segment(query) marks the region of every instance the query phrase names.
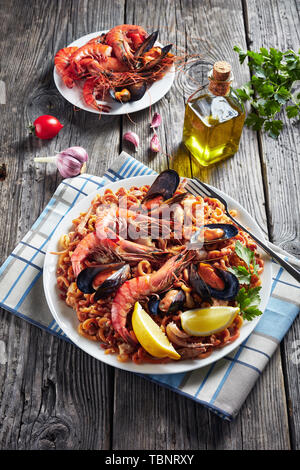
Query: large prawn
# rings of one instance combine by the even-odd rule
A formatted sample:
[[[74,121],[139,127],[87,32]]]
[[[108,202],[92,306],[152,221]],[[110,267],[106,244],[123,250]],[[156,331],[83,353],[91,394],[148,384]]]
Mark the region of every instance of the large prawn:
[[[169,259],[159,270],[148,275],[140,276],[131,279],[125,282],[118,290],[112,303],[111,314],[111,319],[113,327],[125,341],[132,344],[136,344],[135,340],[126,327],[127,315],[133,307],[135,303],[141,299],[154,293],[160,292],[170,287],[174,278],[189,264],[194,256],[193,251],[186,251]]]
[[[124,63],[128,66],[132,67],[135,63],[134,53],[147,37],[146,31],[140,26],[134,25],[123,24],[113,28],[107,33],[106,38],[106,43],[112,47],[115,55],[120,62]]]
[[[114,257],[115,248],[115,244],[112,240],[108,239],[104,240],[99,240],[95,232],[90,232],[78,243],[71,257],[71,261],[74,275],[76,278],[83,269],[82,263],[91,255],[97,252],[99,253],[98,257],[102,253],[102,263],[104,264],[108,262],[111,262]]]
[[[71,257],[71,261],[74,275],[77,277],[83,268],[84,261],[91,255],[96,254],[98,259],[101,258],[101,263],[105,263],[123,260],[129,263],[135,264],[144,259],[148,259],[154,262],[161,262],[161,255],[165,253],[157,249],[153,250],[153,247],[146,246],[127,240],[116,234],[116,224],[117,214],[115,205],[112,205],[104,210],[96,220],[95,231],[88,234],[78,243]],[[154,257],[158,255],[158,260]]]
[[[97,98],[103,101],[105,96],[109,89],[109,86],[103,78],[102,75],[98,77],[88,78],[85,82],[83,88],[83,97],[87,105],[92,107],[97,110],[103,112],[107,112],[111,109],[109,105],[102,104],[97,102]]]
[[[70,65],[70,58],[74,52],[78,50],[78,47],[67,47],[59,50],[55,56],[54,62],[56,67],[57,71],[62,78],[65,84],[68,88],[72,88],[74,85],[74,74]]]
[[[112,48],[108,45],[98,43],[94,42],[95,43],[88,43],[83,46],[79,48],[71,55],[70,60],[70,64],[73,71],[78,74],[82,76],[86,71],[90,69],[94,70],[98,70],[99,62],[106,61],[108,57],[110,57],[112,52]]]

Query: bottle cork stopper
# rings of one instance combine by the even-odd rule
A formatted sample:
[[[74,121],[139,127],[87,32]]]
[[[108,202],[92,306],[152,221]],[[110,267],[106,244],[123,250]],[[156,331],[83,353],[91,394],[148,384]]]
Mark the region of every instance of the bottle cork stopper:
[[[231,65],[225,61],[217,61],[214,65],[212,70],[209,75],[209,79],[210,81],[209,86],[209,90],[214,94],[218,96],[224,96],[228,94],[230,90],[230,87],[233,77],[231,70]]]
[[[225,81],[229,79],[231,72],[231,66],[228,62],[224,61],[216,61],[213,67],[213,76],[214,80],[221,81]]]

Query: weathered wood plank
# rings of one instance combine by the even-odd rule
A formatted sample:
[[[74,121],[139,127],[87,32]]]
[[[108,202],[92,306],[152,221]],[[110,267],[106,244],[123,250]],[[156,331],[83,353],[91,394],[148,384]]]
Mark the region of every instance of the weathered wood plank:
[[[74,346],[49,334],[29,325],[20,319],[11,319],[9,312],[2,315],[0,336],[1,352],[1,399],[0,418],[1,422],[0,445],[1,449],[46,450],[57,449],[107,449],[110,445],[110,415],[112,407],[113,376],[110,368],[89,356]]]
[[[280,363],[280,355],[276,354],[235,422],[230,424],[223,422],[200,405],[154,385],[144,383],[141,379],[120,371],[116,372],[115,402],[113,448],[119,449],[134,448],[143,449],[146,445],[151,448],[219,449],[266,448],[289,448],[286,407],[276,408],[269,408],[269,397],[264,393],[272,384],[282,380],[282,373]],[[180,46],[188,53],[202,53],[211,60],[225,59],[232,63],[237,83],[250,78],[239,66],[237,58],[232,50],[235,43],[246,45],[242,6],[239,1],[231,2],[216,1],[196,3],[191,1],[173,3],[173,8],[166,10],[165,2],[155,2],[154,14],[151,18],[151,29],[157,29],[158,25],[169,32],[171,27],[176,28],[176,40],[180,39]],[[193,174],[206,178],[213,184],[223,189],[243,204],[252,214],[263,228],[267,227],[257,138],[245,128],[239,153],[233,158],[213,169],[203,172],[192,163]],[[175,106],[176,121],[168,120],[168,133],[172,132],[173,139],[168,148],[168,153],[176,152],[181,139],[184,113],[184,97],[180,85],[181,76],[175,87],[170,91],[171,117]],[[132,2],[127,2],[126,18],[143,22],[146,3],[139,1],[139,8]],[[188,155],[181,146],[179,154],[187,156],[183,168],[179,157],[175,161],[182,174],[189,176]],[[274,441],[273,422],[278,423],[280,438]],[[278,401],[285,403],[284,389],[278,388]],[[167,113],[160,101],[155,107],[161,112]],[[159,162],[155,161],[147,163],[156,170],[159,166]],[[266,431],[258,435],[258,422]],[[136,129],[140,130],[141,123],[139,119]],[[199,39],[209,37],[209,41]],[[176,93],[175,103],[172,99]]]
[[[158,172],[164,170],[168,165],[174,167],[173,159],[180,144],[182,132],[184,112],[184,99],[180,87],[180,83],[176,77],[175,82],[170,91],[159,102],[155,104],[149,109],[130,115],[130,120],[126,116],[123,120],[123,133],[130,130],[136,132],[140,137],[140,147],[134,156]],[[126,3],[126,22],[130,24],[140,24],[149,32],[159,30],[159,35],[158,40],[164,45],[173,44],[172,52],[176,54],[181,54],[185,49],[184,20],[182,15],[173,2],[166,2],[162,1],[149,3],[145,1],[138,2],[130,0]],[[153,132],[150,128],[150,124],[152,117],[155,112],[159,112],[162,117],[162,125],[156,130],[160,141],[162,150],[160,154],[156,154],[150,151],[149,145]],[[181,172],[190,175],[190,158],[185,156],[185,161],[183,169],[181,164]],[[128,151],[132,150],[133,147],[123,142],[123,148]],[[178,157],[175,162],[176,169],[180,169],[177,163]]]
[[[277,142],[262,133],[261,140],[264,174],[269,216],[269,228],[272,241],[291,253],[299,257],[300,253],[299,214],[300,209],[299,190],[299,180],[300,166],[297,152],[300,142],[300,137],[296,126],[281,113],[280,118],[284,123],[284,128]],[[299,3],[295,1],[274,2],[247,0],[247,9],[249,37],[251,50],[258,50],[261,46],[268,47],[275,47],[281,50],[287,50],[291,48],[298,52],[300,35],[299,30]],[[285,376],[285,385],[287,390],[289,405],[289,415],[293,448],[300,449],[300,412],[299,408],[300,396],[300,383],[299,366],[291,360],[291,356],[295,349],[295,345],[300,333],[300,322],[298,317],[282,344]]]
[[[77,111],[58,94],[53,81],[53,57],[58,50],[77,38],[90,32],[108,28],[116,22],[122,23],[124,16],[124,1],[38,1],[16,2],[2,1],[1,13],[3,21],[2,38],[0,45],[1,78],[7,85],[7,105],[1,105],[1,159],[7,163],[8,177],[0,186],[1,226],[6,227],[0,234],[0,252],[2,262],[30,227],[49,200],[61,179],[53,165],[33,165],[34,155],[46,156],[72,145],[82,145],[90,155],[88,172],[101,175],[118,153],[119,148],[120,120],[107,117],[99,119],[96,114]],[[34,449],[109,448],[110,443],[113,384],[113,370],[85,354],[77,348],[34,327],[2,310],[0,330],[1,350],[6,352],[1,356],[0,375],[0,420],[3,425],[0,432],[0,447],[6,449]],[[42,114],[54,114],[64,123],[64,128],[56,138],[50,141],[42,141],[28,136],[26,124]]]
[[[112,448],[193,449],[289,448],[285,400],[279,351],[275,356],[252,392],[234,423],[225,423],[199,405],[136,376],[117,370],[114,384],[114,371],[67,343],[44,332],[1,310],[0,339],[0,421],[4,424],[0,431],[0,449],[92,449],[109,448],[113,430]],[[236,64],[230,45],[231,38],[245,46],[245,36],[240,2],[236,0],[229,6],[225,1],[201,2],[190,1],[164,2],[94,0],[29,2],[3,0],[2,5],[2,39],[0,43],[1,78],[7,85],[8,106],[1,105],[0,123],[2,131],[0,136],[1,158],[8,165],[8,178],[0,184],[1,225],[7,229],[0,231],[0,257],[2,262],[30,227],[50,198],[61,179],[53,167],[33,164],[34,155],[44,156],[71,145],[81,145],[88,150],[90,157],[88,172],[101,174],[118,153],[120,142],[120,119],[103,117],[74,110],[56,91],[52,78],[52,59],[57,50],[82,35],[126,21],[142,24],[149,30],[160,27],[160,40],[165,44],[173,42],[181,52],[186,50],[209,53],[217,58],[228,53],[227,59]],[[265,226],[265,215],[256,136],[245,130],[239,154],[207,176],[214,185],[224,187],[230,182],[228,192],[235,197]],[[185,98],[178,80],[168,95],[153,107],[152,112],[159,111],[165,122],[158,132],[164,152],[176,156],[171,164],[189,177],[190,171],[189,157],[182,148],[180,157],[176,151],[181,140]],[[138,124],[132,125],[126,116],[122,122],[121,132],[137,129],[142,141],[141,150],[134,155],[158,171],[168,164],[165,156],[149,154],[149,110],[130,116]],[[288,390],[294,412],[290,418],[293,447],[299,447],[299,398],[293,387],[299,387],[298,367],[291,362],[292,341],[299,337],[298,330],[293,329],[285,347]],[[26,136],[25,123],[44,113],[56,115],[66,125],[57,138],[49,142],[42,142]],[[263,6],[255,5],[251,9],[253,15],[259,10],[259,22],[265,14],[276,34],[278,24],[288,39],[291,19],[286,17],[290,4],[295,18],[294,2],[275,2],[275,16],[263,2]],[[239,69],[237,83],[247,74]],[[260,201],[257,207],[250,205],[253,200]],[[240,186],[245,187],[245,193],[240,195]],[[210,38],[211,48],[203,41]],[[293,172],[294,162],[286,169]],[[250,170],[244,171],[244,161]],[[284,240],[283,234],[274,240]],[[246,179],[249,171],[253,180]],[[268,150],[268,159],[274,155]]]

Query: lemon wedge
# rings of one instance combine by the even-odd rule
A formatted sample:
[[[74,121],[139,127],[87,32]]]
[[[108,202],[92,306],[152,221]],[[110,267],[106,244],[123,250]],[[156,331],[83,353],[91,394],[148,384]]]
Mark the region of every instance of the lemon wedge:
[[[158,358],[169,357],[173,359],[180,359],[181,357],[176,351],[166,336],[160,328],[152,319],[148,313],[144,310],[140,304],[136,301],[132,317],[132,324],[134,332],[138,340],[145,350],[151,355]]]
[[[195,309],[183,312],[181,315],[181,322],[183,330],[187,333],[194,336],[207,336],[221,331],[230,326],[240,310],[238,307],[217,306],[207,308]]]

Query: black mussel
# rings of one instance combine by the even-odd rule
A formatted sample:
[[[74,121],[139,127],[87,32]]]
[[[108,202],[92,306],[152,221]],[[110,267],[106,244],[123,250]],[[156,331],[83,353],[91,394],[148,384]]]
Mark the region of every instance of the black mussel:
[[[131,101],[131,94],[127,86],[125,89],[125,87],[123,88],[119,87],[121,88],[111,89],[110,88],[109,92],[112,98],[117,101],[121,103],[126,103],[130,101]]]
[[[173,45],[171,44],[168,45],[160,49],[160,55],[156,58],[152,60],[151,60],[141,67],[140,70],[146,71],[154,67],[161,62],[164,57],[168,54]]]
[[[112,294],[115,291],[129,278],[130,274],[130,266],[127,264],[107,278],[97,289],[94,298],[95,301],[105,298]]]
[[[202,280],[198,272],[197,268],[193,263],[190,267],[189,274],[189,280],[193,290],[196,293],[201,297],[202,301],[211,303],[212,301],[212,297],[209,288],[206,283]]]
[[[203,279],[201,275],[195,265],[192,265],[190,269],[190,282],[193,289],[202,299],[204,301],[212,302],[211,301],[212,298],[229,301],[235,299],[239,291],[239,282],[237,278],[232,272],[226,271],[222,269],[216,268],[211,267],[217,275],[224,283],[224,288],[221,290],[216,289],[209,285],[208,280]]]
[[[89,294],[95,292],[95,288],[93,287],[93,283],[94,279],[99,273],[107,271],[111,271],[120,269],[124,265],[124,261],[120,263],[106,264],[97,265],[99,266],[88,267],[82,270],[77,277],[76,282],[77,286],[81,292]]]
[[[123,103],[132,102],[140,100],[144,95],[147,89],[147,86],[145,82],[139,82],[134,84],[126,86],[127,87],[122,88],[122,87],[114,89],[110,89],[109,92],[112,98],[117,101]]]
[[[160,298],[158,295],[152,295],[149,299],[148,303],[147,304],[150,314],[155,315],[159,314],[159,304],[161,299]]]
[[[171,198],[175,192],[180,182],[180,178],[178,174],[175,170],[166,170],[160,173],[141,202],[143,203],[158,196],[162,196],[165,201]]]
[[[164,314],[171,314],[183,308],[184,303],[186,299],[186,295],[185,294],[182,290],[173,289],[169,291],[168,291],[159,303],[159,310]]]
[[[144,53],[150,50],[154,45],[157,39],[158,35],[158,31],[155,31],[149,35],[134,53],[134,57],[137,58],[141,57]]]
[[[239,287],[239,282],[237,278],[233,273],[218,268],[214,268],[220,278],[222,279],[225,285],[223,290],[218,290],[208,286],[212,297],[217,299],[226,300],[230,301],[235,299],[239,291],[240,285]]]
[[[197,244],[201,243],[205,245],[213,244],[227,240],[234,237],[238,234],[238,230],[235,225],[231,224],[206,224],[201,227],[198,231],[194,233],[190,240],[190,244]],[[208,232],[204,233],[203,230],[208,228]],[[209,232],[211,229],[211,235]]]
[[[127,87],[131,95],[131,100],[129,101],[137,101],[141,99],[144,95],[147,89],[147,87],[146,82],[138,82]]]

